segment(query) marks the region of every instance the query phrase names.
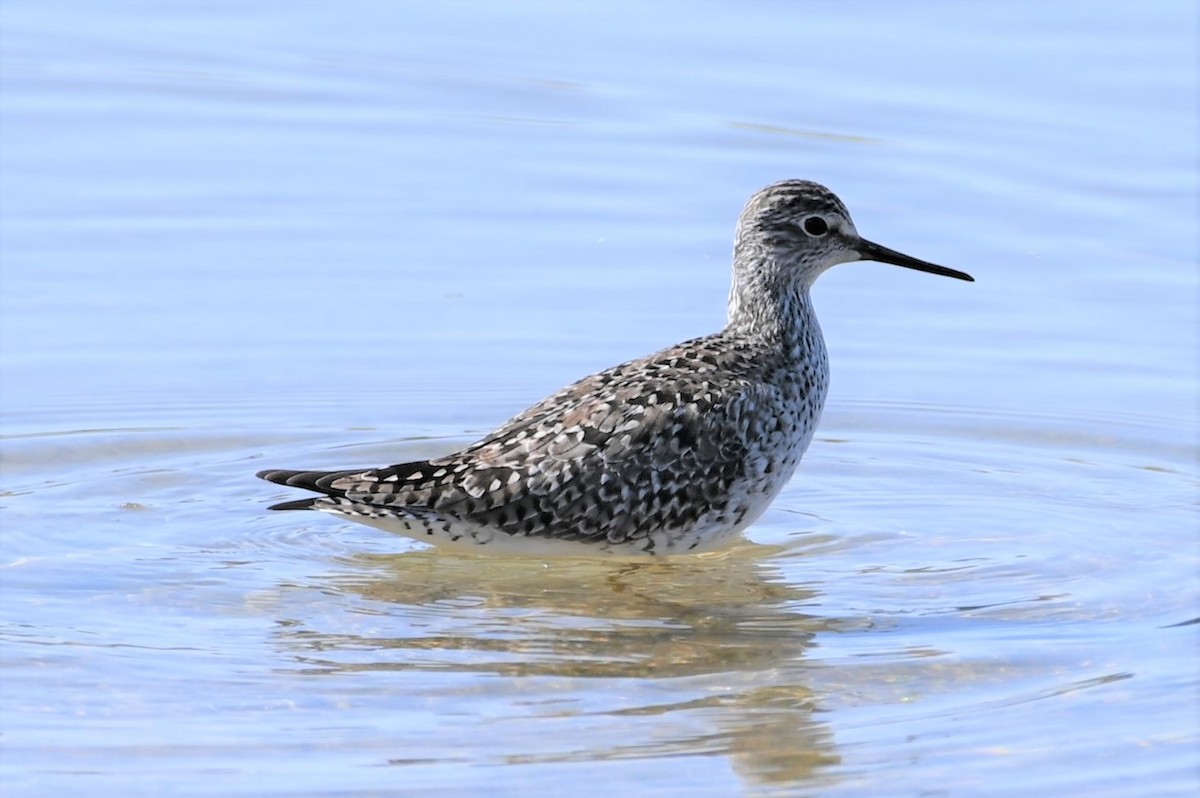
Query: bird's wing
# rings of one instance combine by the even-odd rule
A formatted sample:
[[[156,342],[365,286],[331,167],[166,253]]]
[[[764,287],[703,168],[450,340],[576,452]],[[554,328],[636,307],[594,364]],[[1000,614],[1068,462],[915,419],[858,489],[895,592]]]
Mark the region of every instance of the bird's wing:
[[[415,506],[528,534],[571,527],[582,537],[623,534],[646,523],[687,522],[670,515],[689,506],[696,513],[720,500],[745,463],[748,424],[768,388],[727,368],[717,369],[705,358],[660,354],[584,378],[525,411],[477,443],[445,457],[356,473],[340,472],[320,485],[324,491],[361,504],[396,507]],[[631,518],[616,505],[629,505],[636,491],[657,492],[651,505],[671,508],[663,518]]]

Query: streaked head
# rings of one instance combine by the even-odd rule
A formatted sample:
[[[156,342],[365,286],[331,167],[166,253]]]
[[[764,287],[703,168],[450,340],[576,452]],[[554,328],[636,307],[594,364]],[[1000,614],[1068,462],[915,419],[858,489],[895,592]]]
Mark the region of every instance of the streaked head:
[[[792,272],[791,278],[807,285],[823,272],[834,265],[859,260],[871,260],[973,282],[972,276],[963,272],[922,261],[866,240],[859,235],[846,207],[836,195],[820,184],[801,180],[787,180],[768,186],[752,196],[746,205],[738,222],[735,256],[735,267],[743,262],[753,268],[765,258]]]

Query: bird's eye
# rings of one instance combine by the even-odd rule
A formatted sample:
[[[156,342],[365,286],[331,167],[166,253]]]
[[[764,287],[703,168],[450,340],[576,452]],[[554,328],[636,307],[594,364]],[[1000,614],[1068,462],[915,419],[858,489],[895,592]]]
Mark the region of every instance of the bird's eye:
[[[820,237],[826,234],[829,230],[829,226],[825,219],[820,216],[809,216],[803,220],[802,227],[807,234],[814,237]]]

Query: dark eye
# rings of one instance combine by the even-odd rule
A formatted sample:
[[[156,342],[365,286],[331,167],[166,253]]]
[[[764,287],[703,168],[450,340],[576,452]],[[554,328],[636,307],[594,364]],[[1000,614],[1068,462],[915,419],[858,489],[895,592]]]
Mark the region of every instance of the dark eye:
[[[825,235],[829,229],[828,223],[821,216],[810,216],[803,220],[802,225],[805,232],[811,236],[818,237]]]

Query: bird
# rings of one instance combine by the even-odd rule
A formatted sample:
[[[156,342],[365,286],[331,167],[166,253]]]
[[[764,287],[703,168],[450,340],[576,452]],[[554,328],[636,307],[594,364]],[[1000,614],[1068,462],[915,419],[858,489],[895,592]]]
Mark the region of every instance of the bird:
[[[644,558],[709,552],[726,547],[762,514],[791,479],[816,430],[829,387],[828,354],[809,293],[816,278],[835,265],[863,259],[972,282],[970,274],[916,259],[862,238],[843,203],[828,187],[806,180],[782,180],[754,193],[745,206],[736,225],[727,325],[720,332],[695,338],[582,378],[523,411],[480,440],[445,456],[376,468],[327,471],[268,469],[256,475],[270,482],[316,492],[318,496],[273,504],[269,510],[318,510],[448,549],[480,554]]]

